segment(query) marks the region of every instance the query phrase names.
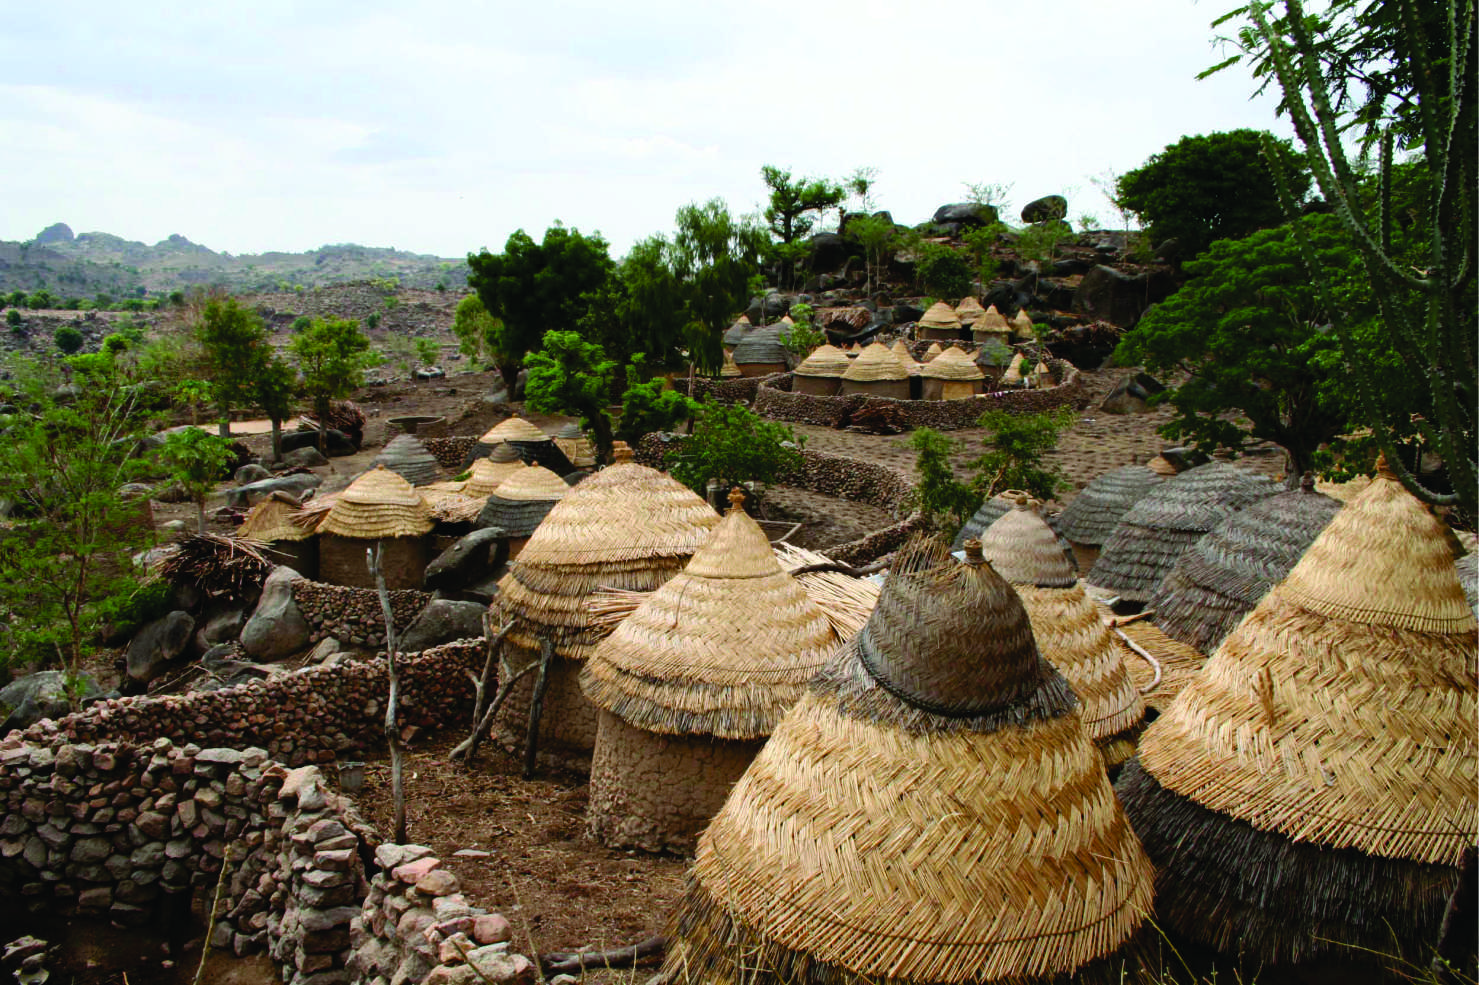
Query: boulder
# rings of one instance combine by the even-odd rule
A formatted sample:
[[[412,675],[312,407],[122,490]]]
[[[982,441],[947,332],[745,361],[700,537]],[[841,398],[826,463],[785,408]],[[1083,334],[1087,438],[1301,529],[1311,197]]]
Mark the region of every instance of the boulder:
[[[301,500],[306,492],[317,487],[324,481],[320,476],[310,473],[296,473],[291,475],[281,476],[250,483],[226,491],[227,506],[238,509],[245,509],[279,491],[288,493]]]
[[[1159,272],[1130,275],[1109,266],[1097,265],[1084,275],[1075,292],[1073,310],[1077,313],[1093,318],[1105,320],[1124,328],[1133,327],[1150,305],[1164,299],[1174,290],[1174,283],[1168,273]]]
[[[330,457],[340,457],[355,454],[358,449],[350,438],[343,432],[336,429],[329,429],[325,436],[326,454]],[[281,450],[284,455],[293,450],[304,447],[317,447],[319,440],[319,433],[316,429],[284,433],[281,439]]]
[[[497,562],[497,547],[504,535],[500,528],[483,528],[461,538],[429,564],[425,573],[425,586],[431,590],[454,591],[472,582],[481,580],[491,573]]]
[[[1099,409],[1107,413],[1116,414],[1146,413],[1150,408],[1149,402],[1152,396],[1164,391],[1166,387],[1153,377],[1143,372],[1139,372],[1126,377],[1102,401]]]
[[[215,646],[238,639],[246,621],[245,611],[239,606],[232,606],[208,614],[200,623],[195,633],[194,644],[198,653],[209,652]]]
[[[849,258],[858,252],[843,236],[835,233],[819,233],[808,239],[808,270],[814,274],[833,273],[841,269]]]
[[[24,729],[44,718],[59,718],[70,712],[72,708],[66,685],[66,675],[59,671],[40,671],[15,680],[0,690],[0,715],[6,716],[0,724],[0,737],[14,729]],[[74,689],[81,700],[97,697],[103,693],[94,679],[84,674],[78,678]]]
[[[301,447],[285,453],[282,460],[284,465],[291,467],[297,467],[312,468],[325,466],[329,464],[328,459],[310,444],[309,446]]]
[[[132,689],[141,690],[163,673],[167,665],[184,653],[191,640],[195,624],[194,618],[188,612],[176,611],[146,625],[135,634],[126,651],[126,684]]]
[[[931,220],[936,226],[945,227],[953,225],[960,229],[967,229],[987,226],[998,221],[999,213],[995,207],[979,203],[955,203],[940,206],[933,215]]]
[[[446,374],[444,370],[440,367],[433,366],[418,369],[413,372],[413,377],[417,380],[426,381],[445,378]]]
[[[240,651],[237,646],[228,643],[215,645],[202,656],[200,666],[212,675],[213,680],[201,689],[209,690],[232,686],[250,681],[264,679],[273,673],[270,669],[240,658]]]
[[[244,486],[259,481],[271,478],[271,473],[260,464],[250,463],[238,468],[233,478],[237,486]]]
[[[428,604],[406,630],[398,645],[405,653],[418,652],[445,643],[460,639],[479,638],[483,636],[483,616],[488,608],[478,603],[436,599]]]
[[[891,319],[893,324],[902,325],[916,322],[925,315],[923,309],[911,304],[901,302],[894,305],[891,310]]]
[[[292,598],[291,582],[303,577],[289,567],[279,565],[268,575],[255,611],[247,621],[241,633],[242,647],[248,655],[256,659],[269,661],[283,659],[306,648],[309,644],[310,626]]]
[[[1068,204],[1063,196],[1054,194],[1039,198],[1027,204],[1021,211],[1022,222],[1035,223],[1056,219],[1061,220],[1067,216]]]

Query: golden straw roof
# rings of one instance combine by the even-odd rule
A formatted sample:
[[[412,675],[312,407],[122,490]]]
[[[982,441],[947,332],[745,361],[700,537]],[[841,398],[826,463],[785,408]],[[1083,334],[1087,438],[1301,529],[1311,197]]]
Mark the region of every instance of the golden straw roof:
[[[851,363],[843,351],[829,344],[824,344],[811,352],[795,371],[797,375],[816,377],[841,377]]]
[[[1164,478],[1176,475],[1178,471],[1175,465],[1161,455],[1158,454],[1147,462],[1145,467],[1155,474]]]
[[[547,501],[563,500],[572,489],[558,475],[542,466],[536,465],[517,470],[503,480],[498,486],[494,494],[501,499],[514,502]]]
[[[927,328],[960,328],[960,321],[952,307],[948,304],[942,301],[937,302],[928,309],[918,322],[919,326]]]
[[[729,378],[741,376],[742,374],[730,353],[726,351],[724,355],[724,360],[719,375],[723,378]]]
[[[1315,490],[1343,503],[1349,501],[1369,486],[1372,480],[1370,476],[1358,475],[1346,481],[1338,482],[1321,479],[1316,481]]]
[[[875,342],[863,349],[856,359],[851,361],[842,378],[849,381],[864,382],[907,379],[909,374],[892,351],[881,343]]]
[[[927,362],[931,361],[940,355],[943,350],[937,341],[932,341],[923,355],[923,362]]]
[[[994,334],[1011,335],[1011,325],[994,304],[987,308],[972,326],[972,330],[977,333],[985,334],[989,333]]]
[[[293,517],[301,507],[300,502],[283,492],[275,492],[251,509],[236,533],[236,537],[263,543],[278,541],[300,541],[311,537],[314,531],[293,521]]]
[[[1341,509],[1286,578],[1244,619],[1141,741],[1142,768],[1164,788],[1214,811],[1295,841],[1413,862],[1455,865],[1476,834],[1476,776],[1479,770],[1479,688],[1476,684],[1476,622],[1462,591],[1440,523],[1389,475],[1379,475],[1366,490]]]
[[[781,568],[762,529],[736,503],[683,570],[649,596],[595,648],[581,676],[582,686],[590,700],[640,729],[667,734],[706,734],[725,739],[749,740],[767,737],[835,649],[838,641],[824,612],[812,601],[803,587]]]
[[[1021,382],[1023,378],[1022,368],[1025,362],[1025,357],[1023,353],[1017,352],[1001,379],[1006,382]]]
[[[495,426],[484,434],[479,440],[482,444],[491,445],[506,441],[539,442],[550,440],[544,432],[522,417],[513,416]]]
[[[902,338],[893,343],[891,350],[908,372],[915,373],[919,372],[920,364],[913,359],[912,354]]]
[[[1011,321],[1012,332],[1015,338],[1025,340],[1035,338],[1036,334],[1035,328],[1027,313],[1025,308],[1019,310],[1017,314]]]
[[[342,491],[318,527],[318,532],[359,539],[374,539],[419,536],[430,531],[434,525],[428,508],[422,497],[408,481],[382,465],[365,472]]]
[[[985,311],[974,296],[967,296],[955,307],[955,312],[962,325],[969,326],[985,314]]]
[[[484,498],[491,494],[506,480],[527,468],[510,446],[500,443],[489,456],[475,460],[471,467],[469,477],[459,491],[463,496],[475,498]]]
[[[760,985],[805,981],[959,983],[1065,978],[1097,959],[1112,957],[1137,933],[1151,905],[1152,873],[1107,781],[1102,758],[1087,737],[1064,679],[1037,655],[1026,613],[1010,588],[977,556],[964,566],[947,557],[939,548],[906,552],[895,564],[867,626],[825,669],[768,740],[700,839],[687,890],[674,921],[664,972],[679,982],[743,982]],[[914,685],[924,681],[945,688],[935,697],[964,709],[946,716],[916,704]]]
[[[976,381],[984,378],[981,370],[964,351],[954,346],[949,346],[935,359],[921,366],[920,372],[923,377],[957,381]]]

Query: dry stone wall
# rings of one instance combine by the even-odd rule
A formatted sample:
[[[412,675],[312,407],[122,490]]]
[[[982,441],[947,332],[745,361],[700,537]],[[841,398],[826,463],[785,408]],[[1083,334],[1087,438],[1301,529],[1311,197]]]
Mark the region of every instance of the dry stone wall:
[[[712,400],[721,404],[751,404],[756,398],[757,391],[764,382],[785,378],[789,387],[789,373],[759,377],[739,377],[724,379],[694,378],[691,394],[687,377],[677,377],[672,380],[673,389],[700,401]]]
[[[385,645],[383,615],[376,590],[367,588],[357,588],[299,579],[291,583],[293,599],[310,626],[310,640],[315,643],[330,635],[345,645],[379,647]],[[412,589],[398,589],[389,591],[393,619],[398,630],[407,628],[431,599],[430,593]]]
[[[479,436],[464,435],[443,437],[421,438],[423,444],[436,460],[440,467],[455,473],[460,470],[468,455],[477,443]]]

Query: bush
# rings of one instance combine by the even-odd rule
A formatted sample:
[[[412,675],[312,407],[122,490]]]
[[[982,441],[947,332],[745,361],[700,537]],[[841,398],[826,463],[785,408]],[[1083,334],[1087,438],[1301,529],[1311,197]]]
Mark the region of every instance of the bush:
[[[941,244],[927,244],[922,249],[922,254],[916,266],[917,275],[924,288],[933,294],[958,300],[971,293],[971,265],[964,255],[952,248]]]
[[[801,452],[805,436],[797,436],[785,425],[762,418],[741,405],[705,404],[702,409],[694,433],[683,442],[680,448],[668,455],[666,465],[674,477],[703,496],[711,479],[730,487],[746,482],[774,484],[803,464]]]
[[[620,423],[616,431],[616,437],[634,447],[648,433],[673,430],[680,424],[691,419],[699,412],[701,405],[678,391],[664,388],[664,378],[641,381],[642,365],[646,357],[640,353],[633,356],[633,364],[626,368],[627,388],[623,394]]]
[[[970,464],[977,474],[975,481],[984,498],[1006,489],[1025,490],[1040,499],[1050,499],[1064,483],[1061,471],[1054,465],[1045,464],[1044,455],[1056,448],[1059,434],[1073,424],[1077,415],[1071,408],[1061,407],[1054,410],[1036,414],[1015,414],[1002,410],[987,411],[978,421],[980,426],[993,432],[984,455]]]
[[[916,472],[918,479],[914,492],[914,503],[932,527],[958,529],[976,512],[985,497],[970,484],[962,482],[956,477],[949,458],[959,447],[959,443],[939,432],[926,427],[917,429],[910,437],[910,445],[916,452]]]
[[[64,353],[70,355],[79,351],[83,343],[84,339],[80,331],[70,326],[62,326],[56,330],[54,337],[55,345]]]
[[[21,328],[23,319],[18,309],[12,308],[7,311],[6,318],[7,325],[14,331],[18,332]]]
[[[168,614],[173,609],[172,586],[167,581],[156,579],[139,584],[130,591],[109,596],[94,604],[93,613],[96,621],[111,636],[130,636],[143,626]]]

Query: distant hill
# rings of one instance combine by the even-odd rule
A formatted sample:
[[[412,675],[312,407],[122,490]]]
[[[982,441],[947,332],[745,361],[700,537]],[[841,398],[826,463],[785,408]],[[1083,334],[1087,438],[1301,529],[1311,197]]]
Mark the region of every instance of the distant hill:
[[[236,256],[216,252],[177,233],[151,246],[104,232],[74,234],[66,223],[55,223],[27,242],[0,241],[0,291],[47,289],[62,297],[163,295],[195,285],[221,285],[235,292],[293,290],[357,281],[393,279],[406,288],[464,290],[468,270],[464,258],[443,258],[351,244],[328,245],[305,253],[274,252]]]

